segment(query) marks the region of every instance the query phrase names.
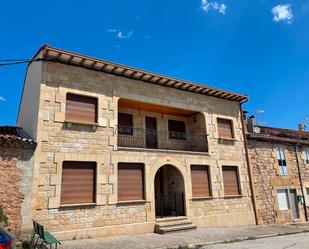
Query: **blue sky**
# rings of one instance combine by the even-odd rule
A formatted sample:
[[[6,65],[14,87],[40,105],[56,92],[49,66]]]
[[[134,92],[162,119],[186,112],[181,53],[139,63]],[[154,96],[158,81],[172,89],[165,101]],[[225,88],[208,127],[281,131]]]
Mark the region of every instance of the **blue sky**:
[[[43,1],[23,1],[2,1],[0,5],[0,59],[31,58],[40,46],[47,43],[53,46],[184,79],[249,95],[251,100],[244,107],[252,113],[259,109],[266,111],[258,115],[258,119],[265,125],[292,128],[296,128],[298,123],[309,115],[309,0],[291,0],[287,1],[267,0],[220,0],[214,1],[198,0],[176,1],[152,0],[136,1],[132,0],[104,1],[53,1],[48,3]],[[26,67],[25,65],[0,67],[0,125],[14,125],[18,109]]]

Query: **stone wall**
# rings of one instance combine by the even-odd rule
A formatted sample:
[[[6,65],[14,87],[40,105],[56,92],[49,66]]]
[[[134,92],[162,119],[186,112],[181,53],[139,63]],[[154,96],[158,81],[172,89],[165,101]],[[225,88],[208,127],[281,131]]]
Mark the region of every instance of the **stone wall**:
[[[297,165],[296,157],[293,145],[262,141],[252,139],[248,139],[248,151],[250,163],[250,167],[252,168],[253,176],[253,182],[256,202],[256,206],[258,219],[258,223],[261,224],[284,223],[293,221],[291,210],[280,211],[278,207],[277,194],[277,189],[296,189],[297,195],[302,195],[302,192]],[[280,176],[276,148],[279,144],[284,150],[288,168],[288,176]],[[298,157],[300,165],[301,173],[304,185],[308,187],[309,176],[308,171],[308,164],[306,166],[304,154],[302,148],[298,148]],[[304,221],[305,219],[304,208],[302,203],[298,201],[298,207],[300,214],[300,220]]]
[[[130,233],[144,233],[153,231],[155,219],[154,180],[157,170],[164,165],[169,164],[175,166],[181,173],[184,179],[185,189],[185,201],[186,215],[201,227],[223,225],[254,224],[254,217],[252,207],[247,165],[246,164],[239,103],[163,87],[87,69],[55,63],[48,63],[44,62],[41,82],[37,139],[38,145],[35,154],[32,211],[32,216],[47,226],[48,230],[57,231],[57,237],[67,239]],[[117,125],[118,99],[122,98],[196,111],[201,114],[197,118],[201,125],[200,129],[208,134],[209,153],[198,153],[179,151],[150,151],[140,149],[118,148],[117,143]],[[91,207],[61,207],[60,203],[62,164],[65,160],[86,161],[93,161],[97,163],[96,196],[96,205]],[[145,167],[145,201],[140,203],[133,202],[124,204],[117,202],[117,166],[118,162],[128,162],[143,163]],[[65,100],[67,92],[91,96],[98,98],[98,125],[72,124],[65,123]],[[202,164],[209,165],[211,172],[213,199],[201,200],[192,200],[190,164]],[[223,165],[231,165],[239,167],[241,190],[241,196],[234,198],[228,198],[224,196],[224,189],[221,169]],[[231,118],[235,131],[235,139],[228,141],[218,140],[217,117]],[[228,224],[223,221],[227,219],[231,220]]]
[[[4,211],[8,218],[9,224],[9,228],[13,230],[18,235],[25,230],[30,228],[25,224],[29,224],[30,218],[31,187],[32,189],[33,150],[29,149],[10,147],[4,147],[0,146],[0,203],[3,207]]]

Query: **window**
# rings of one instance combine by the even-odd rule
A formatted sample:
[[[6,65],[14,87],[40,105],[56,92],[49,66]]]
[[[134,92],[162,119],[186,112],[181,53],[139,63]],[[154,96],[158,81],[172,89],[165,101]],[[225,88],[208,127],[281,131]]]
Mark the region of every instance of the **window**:
[[[119,113],[118,114],[118,133],[124,135],[133,135],[133,118],[131,114]]]
[[[238,171],[237,167],[233,166],[222,166],[223,177],[224,187],[224,191],[226,196],[232,196],[241,195],[240,190],[238,176]]]
[[[282,147],[278,146],[277,149],[277,153],[279,168],[279,174],[283,176],[288,175],[288,169],[285,157],[284,149]]]
[[[233,127],[232,120],[220,118],[217,119],[218,128],[218,132],[219,138],[224,139],[232,139],[234,138]]]
[[[289,208],[289,202],[288,193],[287,189],[278,189],[277,191],[277,195],[279,210],[288,210]]]
[[[137,163],[119,163],[118,166],[118,201],[125,201],[144,200],[144,168],[143,164]]]
[[[305,148],[305,159],[307,164],[309,164],[309,148]]]
[[[97,121],[97,98],[92,97],[88,97],[69,93],[67,94],[66,103],[66,120],[69,121],[85,123],[96,123]]]
[[[64,161],[62,171],[61,196],[61,201],[60,201],[62,205],[72,204],[95,203],[95,187],[96,163],[92,162],[84,162],[68,161]]]
[[[211,196],[210,181],[209,170],[209,166],[203,165],[191,165],[191,171],[192,191],[192,196],[196,198],[203,197],[207,197]]]
[[[169,136],[170,139],[185,140],[186,140],[186,135],[185,122],[181,121],[172,120],[168,120],[168,124]]]

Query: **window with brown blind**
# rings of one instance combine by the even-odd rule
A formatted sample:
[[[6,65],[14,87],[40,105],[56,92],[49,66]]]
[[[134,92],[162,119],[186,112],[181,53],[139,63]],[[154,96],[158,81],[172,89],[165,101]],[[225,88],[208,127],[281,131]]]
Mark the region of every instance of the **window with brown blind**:
[[[133,116],[130,114],[122,113],[118,113],[118,133],[124,135],[133,135]]]
[[[61,205],[91,203],[95,203],[95,188],[96,180],[95,182],[96,170],[96,162],[84,162],[68,161],[64,161],[62,171],[61,194]]]
[[[241,193],[239,183],[238,172],[238,168],[235,166],[222,166],[223,179],[224,185],[224,191],[226,196],[233,196],[240,195]]]
[[[129,201],[144,200],[144,165],[140,163],[118,163],[118,201]]]
[[[66,121],[78,122],[83,123],[97,123],[97,107],[98,103],[97,98],[84,96],[68,93],[66,97]]]
[[[168,120],[168,124],[169,138],[172,139],[182,140],[186,140],[186,135],[185,122],[181,121],[173,120]]]
[[[220,118],[218,118],[217,121],[218,128],[218,132],[219,138],[224,139],[232,139],[234,138],[233,125],[232,120]]]
[[[191,172],[192,190],[192,194],[193,198],[200,198],[212,196],[211,195],[210,181],[209,166],[205,165],[191,165]]]

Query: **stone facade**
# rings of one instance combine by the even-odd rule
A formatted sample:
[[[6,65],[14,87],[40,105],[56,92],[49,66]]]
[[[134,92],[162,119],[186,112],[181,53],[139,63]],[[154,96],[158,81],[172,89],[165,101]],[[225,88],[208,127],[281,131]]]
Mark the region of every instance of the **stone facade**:
[[[15,234],[19,235],[30,228],[27,225],[31,222],[30,209],[32,181],[33,157],[33,149],[25,148],[19,146],[17,147],[3,147],[1,143],[0,144],[0,203],[3,207],[4,213],[8,216],[9,227]]]
[[[291,207],[286,210],[280,210],[278,205],[277,190],[280,189],[295,189],[298,196],[303,196],[302,187],[300,182],[299,171],[297,165],[297,160],[294,148],[294,143],[270,141],[261,141],[260,139],[252,138],[248,138],[248,153],[253,176],[252,178],[254,187],[254,192],[257,212],[258,224],[287,223],[292,222],[296,220],[292,213]],[[304,204],[309,202],[308,197],[306,194],[306,189],[309,185],[309,164],[306,162],[304,150],[307,146],[297,146],[297,155],[300,167],[301,178],[303,182],[304,200],[299,200],[297,203],[297,207],[299,211],[299,221],[306,221],[304,208]],[[279,169],[278,158],[276,149],[278,145],[285,150],[284,151],[288,168],[288,175],[284,176],[280,176]]]
[[[64,239],[82,238],[121,234],[131,234],[153,232],[155,221],[154,181],[157,170],[165,165],[172,165],[178,169],[184,179],[185,197],[184,203],[186,216],[200,227],[248,225],[255,224],[244,145],[240,105],[238,101],[230,101],[160,86],[79,67],[50,62],[41,62],[42,76],[39,82],[39,103],[32,103],[39,106],[37,129],[33,135],[39,144],[35,153],[32,207],[32,216],[56,234],[57,238]],[[119,111],[126,111],[125,107],[119,107],[117,102],[121,98],[199,112],[197,119],[200,127],[191,126],[189,130],[208,133],[208,142],[209,152],[195,152],[118,148],[117,137],[117,116]],[[96,202],[95,206],[75,206],[65,207],[60,205],[62,165],[65,160],[82,161],[92,161],[97,163]],[[137,202],[119,203],[117,199],[117,166],[119,162],[143,163],[145,167],[145,201]],[[65,122],[66,93],[72,93],[96,97],[98,101],[98,124],[94,125]],[[210,166],[212,197],[205,199],[193,199],[192,194],[190,164],[202,164]],[[225,197],[222,173],[222,165],[238,166],[241,195],[236,197]],[[230,118],[233,122],[235,136],[233,140],[223,141],[218,138],[217,117]],[[137,120],[142,126],[142,119],[147,113],[136,110],[130,110]],[[150,114],[162,117],[159,125],[163,124],[167,117],[156,113]],[[25,86],[24,99],[27,95],[27,81]],[[21,125],[26,121],[21,118],[17,121]]]

